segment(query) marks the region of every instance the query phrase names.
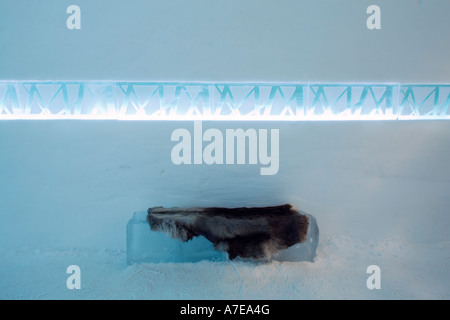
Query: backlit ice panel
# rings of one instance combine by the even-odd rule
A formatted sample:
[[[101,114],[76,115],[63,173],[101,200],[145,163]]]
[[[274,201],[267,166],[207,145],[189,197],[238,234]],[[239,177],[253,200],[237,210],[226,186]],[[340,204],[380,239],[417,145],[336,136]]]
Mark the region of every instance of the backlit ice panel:
[[[292,120],[403,120],[450,119],[450,84],[359,84],[285,83],[281,84],[265,83],[183,83],[147,82],[97,81],[2,81],[0,85],[0,119],[111,119],[134,120]]]

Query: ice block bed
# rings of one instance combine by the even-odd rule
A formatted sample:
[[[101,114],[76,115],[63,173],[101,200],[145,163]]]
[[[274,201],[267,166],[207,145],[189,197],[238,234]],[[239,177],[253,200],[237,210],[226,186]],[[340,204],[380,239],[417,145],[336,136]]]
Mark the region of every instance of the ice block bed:
[[[314,261],[318,244],[319,233],[316,219],[311,215],[298,212],[289,205],[275,207],[257,208],[236,208],[232,209],[224,208],[165,208],[159,207],[151,208],[146,212],[136,212],[127,224],[127,264],[147,262],[151,263],[170,262],[195,262],[203,260],[224,261],[231,259],[238,259],[262,261],[276,260],[281,261]]]

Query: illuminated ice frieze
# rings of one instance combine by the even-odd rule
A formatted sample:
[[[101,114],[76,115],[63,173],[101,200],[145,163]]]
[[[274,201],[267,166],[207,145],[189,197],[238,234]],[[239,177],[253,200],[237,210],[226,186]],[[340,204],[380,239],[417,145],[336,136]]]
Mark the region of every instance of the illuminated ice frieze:
[[[0,119],[96,119],[191,120],[360,120],[419,119],[450,119],[450,84],[355,84],[287,83],[283,84],[261,83],[189,83],[86,81],[0,81]]]

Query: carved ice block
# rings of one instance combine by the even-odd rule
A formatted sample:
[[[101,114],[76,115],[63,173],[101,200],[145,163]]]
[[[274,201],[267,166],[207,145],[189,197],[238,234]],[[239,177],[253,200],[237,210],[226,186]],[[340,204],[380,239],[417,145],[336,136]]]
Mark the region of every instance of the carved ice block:
[[[226,255],[222,252],[214,249],[212,243],[203,237],[197,237],[187,242],[183,242],[178,239],[173,239],[167,233],[151,231],[148,223],[146,219],[148,212],[136,212],[127,224],[127,261],[128,265],[145,262],[149,263],[186,262],[195,262],[203,260],[227,260]]]
[[[128,265],[136,263],[158,263],[181,262],[197,262],[202,260],[221,261],[229,261],[229,253],[215,249],[213,243],[202,236],[197,236],[186,242],[176,238],[172,238],[169,233],[158,231],[151,231],[147,216],[147,212],[136,212],[127,224],[127,261]],[[271,255],[269,259],[243,259],[238,256],[237,260],[265,261],[269,260],[284,261],[314,261],[319,238],[319,232],[316,220],[313,216],[303,213],[308,217],[309,223],[305,241],[293,245],[276,253]]]

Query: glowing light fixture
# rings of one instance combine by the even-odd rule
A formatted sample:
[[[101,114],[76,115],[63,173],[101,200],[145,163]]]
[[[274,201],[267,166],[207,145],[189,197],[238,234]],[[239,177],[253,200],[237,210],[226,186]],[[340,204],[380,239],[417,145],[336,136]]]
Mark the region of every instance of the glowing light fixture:
[[[346,84],[296,83],[181,83],[151,82],[92,81],[2,81],[0,85],[0,119],[87,119],[154,120],[275,120],[295,121],[312,120],[404,120],[450,119],[450,84]]]

